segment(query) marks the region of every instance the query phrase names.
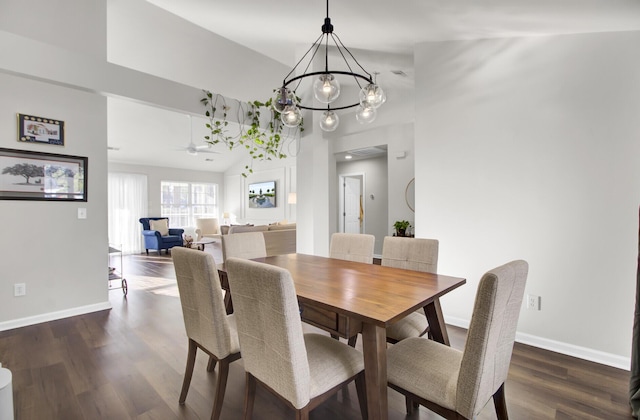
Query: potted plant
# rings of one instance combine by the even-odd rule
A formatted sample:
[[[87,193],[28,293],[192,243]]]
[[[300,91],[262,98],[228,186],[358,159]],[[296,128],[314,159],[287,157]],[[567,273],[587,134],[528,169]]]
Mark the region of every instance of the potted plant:
[[[410,226],[410,222],[405,220],[400,220],[402,221],[396,221],[393,225],[396,231],[396,236],[400,237],[405,236],[406,229]]]

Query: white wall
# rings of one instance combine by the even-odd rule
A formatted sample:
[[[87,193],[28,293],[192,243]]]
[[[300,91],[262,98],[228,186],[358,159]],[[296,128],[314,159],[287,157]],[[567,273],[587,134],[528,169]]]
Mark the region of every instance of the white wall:
[[[640,57],[636,53],[640,40],[640,32],[627,32],[495,40],[426,43],[416,47],[416,163],[416,233],[440,239],[439,272],[468,278],[467,285],[444,297],[442,304],[448,321],[464,323],[470,318],[477,282],[485,270],[520,257],[531,264],[526,292],[542,296],[542,311],[521,311],[518,340],[627,368],[629,361],[634,306],[640,179],[640,124]]]
[[[224,211],[231,213],[231,223],[237,223],[268,224],[285,220],[292,222],[296,221],[296,205],[288,204],[288,192],[296,192],[296,157],[286,157],[288,158],[261,162],[257,161],[253,163],[253,172],[244,177],[240,174],[246,171],[247,161],[240,162],[225,173],[224,181],[225,185],[225,196]],[[248,207],[248,184],[265,181],[276,181],[276,208],[263,208],[257,209]]]
[[[49,319],[109,308],[107,284],[107,210],[104,199],[107,193],[106,166],[106,98],[74,90],[0,73],[0,147],[89,157],[86,178],[88,182],[88,202],[0,201],[0,212],[5,238],[0,247],[0,331]],[[65,147],[17,142],[17,123],[16,112],[56,119],[65,121]],[[13,297],[14,283],[26,283],[27,296]],[[78,208],[87,208],[87,219],[77,219]]]
[[[107,54],[106,37],[106,1],[65,0],[61,1],[21,0],[2,0],[0,7],[0,29],[6,31],[79,53],[104,60]]]
[[[204,89],[243,101],[256,100],[265,101],[270,98],[282,77],[290,71],[288,67],[274,60],[188,22],[143,0],[111,0],[107,3],[108,9],[108,60],[113,63],[195,87]]]
[[[29,53],[37,63],[35,71],[44,72],[57,64],[47,61],[46,51],[20,49],[10,31],[51,45],[50,51],[64,45],[70,53],[91,56],[91,60],[105,59],[105,29],[106,7],[103,2],[84,2],[80,0],[67,0],[64,7],[32,0],[22,1],[4,1],[0,7],[0,41],[3,45],[0,65],[0,147],[89,157],[86,178],[88,184],[88,202],[1,201],[0,216],[7,239],[0,246],[0,330],[97,310],[109,308],[107,284],[107,210],[104,201],[107,191],[106,168],[106,98],[66,87],[20,77],[16,69],[27,65]],[[17,143],[17,113],[36,115],[65,121],[65,147],[40,144]],[[26,283],[27,296],[13,297],[13,284]],[[87,208],[87,219],[77,219],[78,208]]]

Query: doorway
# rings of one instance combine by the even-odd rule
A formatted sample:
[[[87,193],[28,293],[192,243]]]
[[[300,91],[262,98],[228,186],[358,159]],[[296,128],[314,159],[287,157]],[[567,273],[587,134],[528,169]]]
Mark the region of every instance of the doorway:
[[[363,196],[364,186],[364,173],[358,174],[345,174],[339,176],[339,216],[339,231],[346,233],[365,233],[365,212]]]

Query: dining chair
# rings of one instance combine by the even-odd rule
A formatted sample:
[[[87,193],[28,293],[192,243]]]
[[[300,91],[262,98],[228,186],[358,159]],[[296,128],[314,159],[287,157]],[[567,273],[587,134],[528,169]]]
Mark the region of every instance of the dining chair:
[[[464,349],[460,351],[434,341],[423,338],[409,338],[389,347],[387,357],[388,386],[405,395],[407,414],[411,414],[417,403],[448,419],[474,419],[492,397],[494,402],[497,418],[501,420],[508,418],[504,386],[509,368],[528,270],[528,262],[516,260],[487,272],[479,282],[475,303]]]
[[[258,258],[267,256],[265,241],[264,236],[262,232],[245,232],[241,233],[235,233],[221,236],[222,240],[222,247],[223,261],[230,257],[233,257],[247,259]]]
[[[373,263],[373,256],[375,240],[375,236],[368,234],[333,233],[331,237],[329,254],[331,258],[364,263]]]
[[[437,273],[437,267],[439,244],[438,240],[433,239],[417,238],[395,237],[388,236],[384,238],[382,254],[381,265],[409,270],[433,273]],[[420,308],[387,328],[387,342],[394,343],[407,338],[423,336],[428,330],[428,324],[424,308]]]
[[[233,297],[240,344],[246,375],[244,418],[249,420],[252,416],[257,383],[283,400],[285,404],[296,411],[296,419],[308,419],[310,411],[355,379],[362,416],[367,417],[366,397],[363,356],[361,352],[327,336],[313,333],[303,333],[295,287],[290,274],[286,269],[243,259],[229,258],[225,263],[230,287]]]
[[[210,356],[206,371],[213,371],[218,362],[219,366],[214,403],[211,419],[219,419],[224,398],[229,368],[229,364],[241,357],[239,343],[234,315],[226,315],[222,289],[215,262],[211,254],[183,247],[177,247],[172,250],[172,255],[177,281],[185,326],[188,339],[188,354],[182,389],[179,399],[179,404],[184,405],[189,388],[194,368],[197,350],[200,349]]]
[[[372,264],[375,241],[375,236],[368,234],[361,234],[339,233],[333,233],[331,237],[329,254],[330,258],[366,263]],[[348,343],[351,347],[355,347],[357,340],[357,334],[348,338]],[[339,336],[335,334],[331,334],[332,338],[338,340]]]

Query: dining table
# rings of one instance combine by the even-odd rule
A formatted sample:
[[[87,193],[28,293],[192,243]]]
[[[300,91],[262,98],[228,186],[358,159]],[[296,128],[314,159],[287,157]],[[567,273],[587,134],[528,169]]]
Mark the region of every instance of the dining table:
[[[431,338],[449,346],[449,340],[439,298],[464,284],[466,280],[462,278],[377,265],[304,254],[287,254],[251,259],[255,261],[280,267],[289,270],[293,279],[303,321],[329,332],[334,337],[352,338],[361,332],[365,372],[368,419],[388,419],[387,378],[387,355],[386,328],[414,311],[423,308],[428,321]],[[229,290],[224,264],[217,267],[223,287]],[[226,303],[228,312],[232,311],[232,295],[227,293]]]

